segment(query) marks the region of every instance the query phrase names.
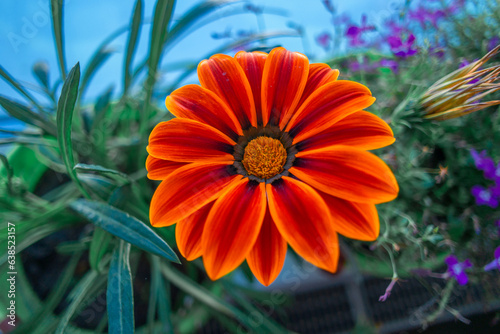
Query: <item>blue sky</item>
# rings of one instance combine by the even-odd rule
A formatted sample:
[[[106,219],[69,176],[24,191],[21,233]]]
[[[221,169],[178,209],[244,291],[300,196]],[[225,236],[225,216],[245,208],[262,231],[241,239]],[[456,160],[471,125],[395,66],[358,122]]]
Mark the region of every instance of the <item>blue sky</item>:
[[[12,0],[2,0],[0,4],[0,11],[2,15],[0,22],[0,65],[30,90],[35,82],[31,72],[33,64],[39,60],[49,63],[51,84],[59,77],[49,13],[49,0],[20,1]],[[78,61],[84,69],[92,54],[103,40],[115,30],[128,24],[134,4],[134,0],[90,0],[84,1],[66,0],[64,16],[65,23],[66,55],[68,70]],[[287,24],[292,21],[305,27],[310,49],[305,51],[300,38],[290,37],[271,40],[270,45],[280,44],[290,49],[311,54],[318,60],[326,55],[314,42],[314,37],[326,30],[332,30],[331,17],[324,7],[321,0],[276,0],[272,1],[256,0],[252,4],[264,7],[281,15],[268,14],[264,16],[266,29],[271,31],[288,29]],[[195,61],[224,42],[220,40],[214,40],[210,35],[227,31],[236,32],[240,30],[258,31],[256,17],[249,13],[227,16],[226,15],[244,6],[245,1],[240,1],[215,12],[212,16],[215,21],[195,31],[175,46],[163,59],[163,67],[182,61],[190,60]],[[92,99],[111,85],[115,85],[115,91],[121,89],[121,73],[126,37],[125,33],[110,45],[116,51],[94,78],[86,98]],[[367,14],[370,22],[376,23],[388,16],[401,1],[371,0],[351,0],[349,1],[334,1],[338,11],[347,13],[355,21],[359,22],[362,14]],[[139,60],[146,56],[150,25],[143,25],[141,40],[135,60]],[[173,20],[177,19],[200,0],[177,0]],[[21,99],[17,93],[1,80],[0,82],[0,94],[17,99]],[[145,0],[145,19],[151,18],[155,0]],[[170,74],[166,73],[163,80],[168,80]]]

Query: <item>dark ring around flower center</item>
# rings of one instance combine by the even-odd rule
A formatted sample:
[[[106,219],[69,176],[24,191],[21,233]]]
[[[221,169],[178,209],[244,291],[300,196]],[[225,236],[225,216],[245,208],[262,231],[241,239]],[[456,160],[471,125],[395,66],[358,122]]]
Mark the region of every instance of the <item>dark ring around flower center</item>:
[[[264,127],[252,127],[244,131],[244,134],[238,138],[238,141],[234,148],[233,154],[235,161],[233,165],[236,169],[238,173],[248,178],[253,181],[269,183],[269,184],[279,179],[283,176],[288,176],[289,174],[288,169],[292,166],[295,159],[295,155],[298,151],[292,143],[293,140],[291,136],[286,132],[281,131],[279,127],[275,126],[268,126]],[[273,176],[268,178],[263,178],[256,175],[260,173],[253,173],[246,170],[245,165],[249,166],[247,162],[244,164],[245,154],[248,144],[259,137],[265,137],[277,140],[280,142],[286,152],[286,158],[280,172]],[[250,145],[249,149],[253,149]],[[279,160],[279,156],[275,158]]]

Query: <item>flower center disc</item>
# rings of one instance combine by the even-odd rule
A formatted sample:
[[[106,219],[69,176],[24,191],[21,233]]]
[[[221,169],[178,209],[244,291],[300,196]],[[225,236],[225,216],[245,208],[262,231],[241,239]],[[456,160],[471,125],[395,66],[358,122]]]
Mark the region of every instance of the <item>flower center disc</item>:
[[[244,155],[242,163],[249,175],[254,175],[262,179],[269,179],[284,171],[283,167],[287,159],[287,152],[282,144],[279,140],[265,136],[260,136],[250,141],[245,148]]]

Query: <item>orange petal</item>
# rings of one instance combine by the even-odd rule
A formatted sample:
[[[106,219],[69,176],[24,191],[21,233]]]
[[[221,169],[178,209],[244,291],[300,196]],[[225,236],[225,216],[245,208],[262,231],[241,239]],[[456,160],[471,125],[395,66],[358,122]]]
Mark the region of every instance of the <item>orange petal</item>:
[[[257,126],[257,122],[255,106],[251,88],[244,71],[234,58],[223,54],[216,54],[208,60],[203,60],[198,66],[198,75],[201,85],[218,95],[231,108],[238,119],[243,129],[246,129],[251,126]]]
[[[170,161],[156,158],[150,155],[148,155],[146,162],[146,169],[148,172],[147,177],[152,180],[163,180],[174,171],[179,168],[185,165],[185,163],[179,162]]]
[[[262,102],[263,124],[279,125],[283,128],[295,111],[307,81],[309,69],[309,61],[305,55],[295,52],[291,52],[281,47],[272,50],[267,59],[263,70],[262,89]]]
[[[317,149],[337,145],[341,145],[352,146],[364,150],[369,150],[376,149],[390,145],[395,141],[392,130],[385,121],[373,114],[365,111],[359,111],[350,115],[335,123],[323,131],[296,144],[299,151]]]
[[[399,189],[397,182],[391,170],[382,160],[372,153],[346,146],[332,146],[326,148],[308,151],[303,151],[296,154],[296,159],[293,167],[289,169],[290,173],[312,186],[331,195],[351,201],[363,203],[380,203],[390,201],[397,197]]]
[[[310,64],[308,77],[306,85],[300,101],[298,105],[301,106],[306,99],[317,89],[323,85],[330,82],[336,81],[339,75],[339,70],[335,69],[335,70],[331,69],[329,65],[322,63],[316,63],[314,64]]]
[[[377,210],[374,204],[350,202],[321,192],[320,194],[329,208],[334,222],[334,227],[337,232],[342,235],[349,238],[366,241],[372,241],[376,240],[379,234],[380,225]]]
[[[179,221],[176,225],[175,232],[177,245],[180,252],[189,262],[201,256],[202,252],[201,242],[204,226],[209,213],[213,205],[213,202],[206,205],[184,219]]]
[[[261,90],[263,71],[266,60],[268,56],[267,53],[261,52],[251,52],[239,51],[235,56],[236,61],[239,63],[248,79],[252,92],[255,103],[257,122],[260,125],[262,125],[261,96]]]
[[[282,179],[266,185],[270,213],[280,233],[293,249],[307,261],[327,271],[336,272],[339,254],[338,238],[329,210],[321,196],[313,188],[302,182],[288,177],[282,177]]]
[[[269,286],[277,277],[281,271],[284,263],[287,250],[287,245],[286,241],[281,235],[271,217],[269,210],[266,210],[266,212],[262,226],[258,237],[253,248],[247,256],[247,262],[251,270],[257,279],[265,286]]]
[[[259,234],[266,210],[266,200],[264,183],[251,182],[246,178],[236,182],[235,186],[218,198],[208,216],[203,233],[202,239],[203,261],[208,275],[213,281],[229,273],[241,264],[252,248]]]
[[[150,208],[150,221],[153,226],[158,227],[169,226],[187,217],[205,205],[217,198],[231,187],[233,182],[241,179],[242,175],[237,175],[233,167],[228,163],[192,163],[178,169],[163,180],[156,190],[151,201]]]
[[[165,103],[168,110],[178,118],[187,118],[207,124],[219,130],[234,139],[243,134],[241,126],[234,112],[213,92],[198,85],[186,85],[174,91],[166,98]]]
[[[285,129],[294,137],[293,144],[306,139],[324,130],[345,117],[353,113],[369,106],[375,101],[367,87],[361,84],[350,81],[338,80],[324,85],[315,90],[293,116]]]
[[[188,119],[173,119],[169,121],[159,123],[152,131],[149,138],[149,144],[147,148],[147,152],[157,158],[181,162],[205,162],[228,161],[233,161],[233,147],[236,143],[230,138],[218,130],[208,125]]]

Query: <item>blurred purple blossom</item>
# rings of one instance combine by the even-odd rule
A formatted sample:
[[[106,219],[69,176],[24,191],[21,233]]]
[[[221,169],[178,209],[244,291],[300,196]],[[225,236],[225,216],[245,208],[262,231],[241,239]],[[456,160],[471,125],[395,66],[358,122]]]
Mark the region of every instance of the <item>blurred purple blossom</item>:
[[[429,55],[433,56],[439,59],[443,59],[445,55],[445,49],[442,47],[439,46],[429,47]]]
[[[322,33],[316,37],[316,41],[319,46],[320,46],[326,51],[330,49],[330,44],[332,40],[332,36],[327,32],[324,32]]]
[[[349,38],[349,44],[354,47],[361,46],[365,45],[365,41],[362,39],[362,35],[366,32],[375,30],[375,26],[367,24],[367,19],[366,15],[362,15],[362,21],[361,26],[351,25],[348,28],[345,34],[345,36]]]
[[[494,260],[487,264],[484,268],[485,271],[489,271],[494,269],[498,269],[500,272],[500,246],[496,248],[494,252]],[[500,223],[500,221],[496,222],[499,223]]]
[[[495,165],[494,161],[489,157],[486,155],[486,151],[484,150],[480,153],[479,154],[476,150],[472,149],[471,152],[472,157],[473,157],[476,168],[484,172],[484,175],[487,179],[494,180],[496,179],[497,169],[498,169]]]
[[[500,37],[496,36],[495,36],[491,38],[488,43],[488,52],[495,48],[496,46],[500,44]]]
[[[397,36],[395,35],[389,36],[387,40],[394,55],[398,57],[405,58],[415,55],[417,52],[416,48],[413,45],[415,41],[415,36],[412,34],[411,33],[403,43],[402,36]]]
[[[389,68],[392,72],[397,73],[399,69],[399,65],[397,61],[390,59],[381,59],[379,65],[381,66],[379,67]]]
[[[493,195],[491,190],[490,189],[486,189],[481,186],[477,185],[476,185],[471,188],[471,193],[475,198],[477,206],[478,205],[487,205],[493,208],[495,208],[498,206],[499,202],[497,197]]]
[[[434,10],[420,6],[420,7],[415,10],[410,10],[409,15],[410,19],[414,20],[420,23],[422,27],[425,27],[426,22],[430,22],[434,28],[438,28],[437,24],[440,19],[446,16],[445,12],[442,10]]]
[[[468,278],[465,272],[466,269],[472,267],[472,266],[471,262],[467,259],[463,262],[459,262],[457,258],[455,256],[451,255],[447,257],[446,256],[445,262],[448,266],[448,272],[450,276],[455,278],[460,285],[466,285],[468,281]]]

